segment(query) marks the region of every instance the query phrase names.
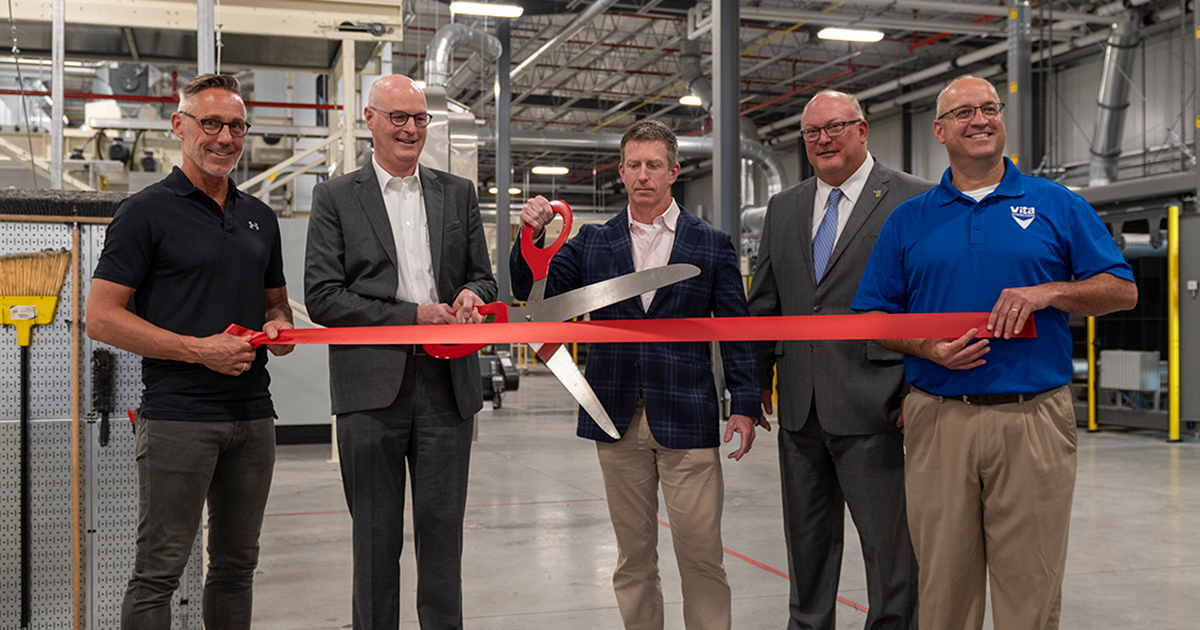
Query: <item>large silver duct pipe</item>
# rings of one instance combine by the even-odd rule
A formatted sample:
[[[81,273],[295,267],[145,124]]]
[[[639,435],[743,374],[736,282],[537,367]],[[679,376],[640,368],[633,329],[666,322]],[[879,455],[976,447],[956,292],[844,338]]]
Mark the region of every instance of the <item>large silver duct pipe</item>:
[[[427,47],[424,71],[424,78],[428,86],[445,86],[448,94],[454,94],[456,90],[461,89],[481,75],[500,57],[501,45],[497,38],[484,32],[454,22],[439,29]],[[474,52],[468,60],[452,76],[450,70],[454,49],[460,46],[466,46]]]
[[[708,76],[704,73],[701,62],[702,43],[698,41],[685,39],[680,41],[680,57],[679,66],[682,78],[687,85],[690,93],[701,100],[701,107],[711,112],[712,102],[712,84]],[[739,128],[743,137],[760,143],[759,129],[747,118],[742,115],[739,119]]]
[[[1089,174],[1089,186],[1104,185],[1119,179],[1119,160],[1124,127],[1127,116],[1133,66],[1136,49],[1139,44],[1139,29],[1142,15],[1139,9],[1131,9],[1126,12],[1126,20],[1112,25],[1106,50],[1097,103],[1099,109],[1095,124]]]
[[[511,148],[532,151],[586,151],[620,153],[621,134],[603,133],[584,133],[512,130]],[[759,143],[743,138],[740,144],[741,157],[755,161],[764,169],[767,179],[768,193],[772,195],[782,191],[788,181],[782,164],[771,150]],[[683,136],[678,138],[679,155],[689,157],[711,157],[713,150],[713,139],[709,137]],[[495,144],[494,132],[487,128],[480,128],[478,141],[483,144]]]

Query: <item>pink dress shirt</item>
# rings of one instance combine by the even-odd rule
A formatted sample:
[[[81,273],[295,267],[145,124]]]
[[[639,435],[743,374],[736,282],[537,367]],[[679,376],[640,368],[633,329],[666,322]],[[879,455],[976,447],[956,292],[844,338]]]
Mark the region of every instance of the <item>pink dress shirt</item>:
[[[630,214],[629,223],[635,272],[664,266],[668,264],[674,240],[676,225],[680,210],[674,199],[665,212],[654,219],[652,225],[635,222]],[[648,311],[656,292],[652,290],[641,294],[643,308]]]

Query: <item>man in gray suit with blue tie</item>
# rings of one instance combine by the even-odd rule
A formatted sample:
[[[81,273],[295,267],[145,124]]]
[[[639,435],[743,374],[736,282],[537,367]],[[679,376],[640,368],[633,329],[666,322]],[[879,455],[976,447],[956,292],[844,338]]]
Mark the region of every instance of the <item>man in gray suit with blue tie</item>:
[[[790,580],[789,630],[833,630],[842,558],[845,509],[848,505],[861,539],[867,578],[869,608],[867,630],[916,628],[916,566],[906,521],[903,439],[898,423],[903,375],[902,356],[868,341],[787,342],[760,343],[758,353],[764,412],[772,413],[772,374],[778,369],[781,483]],[[877,163],[866,149],[868,127],[859,101],[849,94],[827,90],[812,98],[802,114],[803,139],[815,176],[773,197],[769,202],[749,304],[752,315],[849,314],[858,284],[883,222],[897,205],[928,189],[932,184]]]
[[[477,355],[446,361],[427,356],[419,346],[378,345],[370,346],[329,346],[332,411],[337,415],[338,442],[344,489],[353,521],[353,627],[357,630],[396,630],[399,626],[399,558],[403,541],[406,466],[411,478],[413,537],[418,576],[417,613],[422,630],[457,630],[462,628],[461,553],[473,416],[483,405]],[[474,184],[465,179],[418,165],[430,118],[422,91],[410,78],[394,74],[377,80],[371,89],[365,116],[375,149],[372,161],[360,170],[318,185],[314,190],[306,254],[305,293],[311,320],[325,326],[375,326],[479,322],[477,307],[496,298],[497,287],[492,274]]]

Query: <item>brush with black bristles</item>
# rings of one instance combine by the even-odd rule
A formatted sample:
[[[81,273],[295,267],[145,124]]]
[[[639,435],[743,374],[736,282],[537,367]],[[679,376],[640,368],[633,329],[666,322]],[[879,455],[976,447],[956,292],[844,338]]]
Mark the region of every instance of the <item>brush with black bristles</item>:
[[[120,203],[128,196],[125,192],[69,190],[28,189],[0,189],[0,220],[18,222],[108,224]]]
[[[101,348],[94,350],[92,358],[92,402],[93,410],[100,415],[99,443],[101,447],[107,446],[110,438],[110,429],[109,416],[115,407],[115,377],[116,357],[114,353],[106,349]]]

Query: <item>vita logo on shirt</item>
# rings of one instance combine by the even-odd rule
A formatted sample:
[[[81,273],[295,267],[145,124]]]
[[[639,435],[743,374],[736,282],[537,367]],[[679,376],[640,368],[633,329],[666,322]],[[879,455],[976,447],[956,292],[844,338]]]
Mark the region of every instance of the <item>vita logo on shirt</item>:
[[[1035,208],[1027,206],[1010,206],[1013,219],[1019,224],[1022,229],[1027,229],[1035,218]]]

